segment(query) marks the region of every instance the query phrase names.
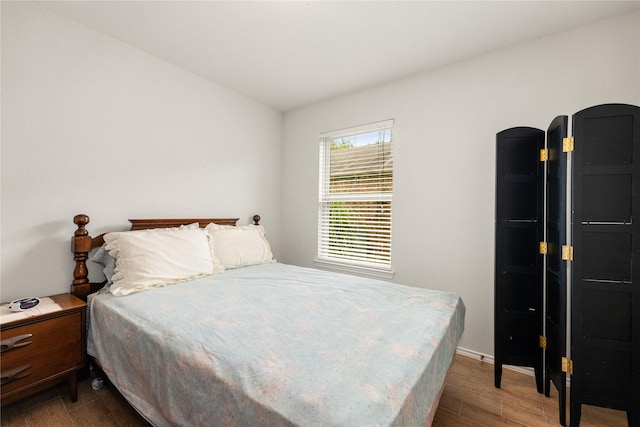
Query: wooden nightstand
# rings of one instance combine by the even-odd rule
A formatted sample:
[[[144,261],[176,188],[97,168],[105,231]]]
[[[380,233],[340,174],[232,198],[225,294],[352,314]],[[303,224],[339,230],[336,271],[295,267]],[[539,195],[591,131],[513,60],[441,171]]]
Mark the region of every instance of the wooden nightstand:
[[[63,381],[67,381],[72,402],[77,400],[77,379],[78,369],[83,368],[85,362],[86,336],[85,318],[86,314],[86,303],[70,294],[60,294],[49,297],[62,308],[49,313],[0,324],[0,338],[1,342],[0,365],[1,372],[0,399],[1,405],[5,405],[35,392],[49,387]]]

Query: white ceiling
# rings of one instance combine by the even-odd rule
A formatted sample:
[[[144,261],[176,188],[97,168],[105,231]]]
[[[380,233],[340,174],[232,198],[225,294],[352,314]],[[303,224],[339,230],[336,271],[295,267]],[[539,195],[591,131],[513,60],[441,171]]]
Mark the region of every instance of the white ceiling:
[[[419,73],[426,70],[534,39],[640,8],[640,1],[630,1],[148,1],[45,1],[38,4],[194,73],[249,96],[281,111],[285,111]]]

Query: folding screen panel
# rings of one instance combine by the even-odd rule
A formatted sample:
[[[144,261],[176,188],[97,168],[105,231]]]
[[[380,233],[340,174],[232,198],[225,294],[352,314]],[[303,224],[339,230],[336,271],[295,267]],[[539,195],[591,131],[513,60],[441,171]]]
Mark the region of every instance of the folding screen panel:
[[[608,104],[582,110],[573,116],[573,129],[575,145],[573,171],[574,214],[573,219],[573,263],[571,305],[571,341],[573,372],[571,380],[571,427],[579,426],[582,403],[627,411],[629,426],[640,426],[640,269],[638,265],[640,252],[640,107],[620,104]]]
[[[543,240],[543,183],[544,165],[540,160],[540,152],[544,147],[544,131],[532,128],[520,127],[506,130],[497,134],[496,147],[497,176],[496,181],[496,200],[495,291],[495,386],[500,387],[503,364],[534,367],[538,391],[543,392],[543,354],[539,342],[542,326],[543,289],[542,285],[543,265],[540,244]]]
[[[568,119],[566,115],[554,118],[547,131],[546,220],[546,236],[547,246],[546,265],[545,322],[545,395],[549,398],[552,381],[559,393],[559,403],[560,425],[566,425],[566,374],[562,369],[562,360],[566,355],[567,314],[566,310],[567,298],[567,264],[562,258],[562,248],[567,242],[567,154],[563,150],[563,142],[567,134]]]

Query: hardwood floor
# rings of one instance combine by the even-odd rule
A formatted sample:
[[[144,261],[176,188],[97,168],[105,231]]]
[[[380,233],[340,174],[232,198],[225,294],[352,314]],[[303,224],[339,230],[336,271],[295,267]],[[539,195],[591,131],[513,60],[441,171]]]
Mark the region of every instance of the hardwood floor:
[[[85,380],[78,383],[78,398],[75,403],[71,401],[65,384],[49,389],[17,402],[2,407],[0,426],[4,427],[25,426],[33,427],[38,426],[64,427],[69,426],[83,427],[87,426],[114,427],[136,426],[143,427],[150,426],[109,384],[96,392],[92,389],[90,380]]]
[[[494,388],[494,365],[467,357],[456,355],[448,376],[444,392],[433,423],[433,427],[455,426],[559,426],[558,394],[552,385],[551,397],[547,398],[537,392],[534,377],[504,368],[500,389]],[[620,427],[627,426],[626,412],[583,405],[580,427]],[[567,398],[567,424],[569,421]]]
[[[493,385],[493,365],[456,354],[433,424],[434,427],[509,426],[559,426],[557,393],[553,389],[551,399],[537,393],[534,378],[508,369],[503,370],[502,388],[496,389]],[[44,391],[31,397],[2,408],[1,426],[139,426],[144,427],[149,425],[109,386],[94,392],[88,379],[79,383],[78,401],[72,404],[64,385]],[[583,405],[581,427],[618,427],[627,426],[626,413]]]

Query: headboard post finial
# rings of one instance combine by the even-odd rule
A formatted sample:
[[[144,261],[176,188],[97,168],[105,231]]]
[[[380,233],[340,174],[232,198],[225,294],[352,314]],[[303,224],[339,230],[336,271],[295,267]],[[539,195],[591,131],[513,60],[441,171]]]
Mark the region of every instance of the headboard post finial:
[[[254,222],[254,225],[259,225],[259,222],[261,218],[259,214],[258,216],[257,214],[252,217],[252,218]]]
[[[90,221],[89,217],[87,215],[83,214],[79,214],[75,216],[74,215],[73,221],[78,227],[74,234],[76,236],[84,236],[88,235],[88,232],[85,227]]]
[[[71,286],[73,294],[86,300],[86,296],[90,291],[91,286],[88,277],[88,272],[86,264],[91,247],[92,239],[85,227],[90,221],[88,215],[80,214],[74,217],[73,221],[78,226],[72,239],[72,245],[71,249],[74,255],[74,260],[76,264],[73,275],[74,279]]]

